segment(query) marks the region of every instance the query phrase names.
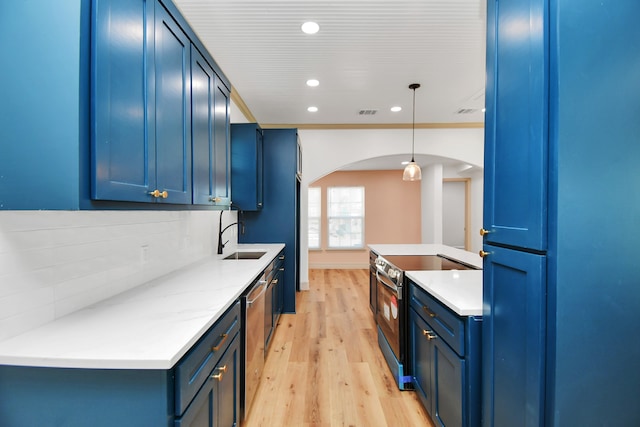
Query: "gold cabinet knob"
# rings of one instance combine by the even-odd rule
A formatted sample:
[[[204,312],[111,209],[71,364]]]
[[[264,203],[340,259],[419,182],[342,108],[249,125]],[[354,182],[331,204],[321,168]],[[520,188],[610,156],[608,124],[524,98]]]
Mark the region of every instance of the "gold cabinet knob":
[[[211,196],[208,200],[214,203],[218,203],[222,200],[221,199],[220,197],[215,197]]]
[[[218,381],[221,381],[223,377],[227,370],[227,365],[224,365],[224,366],[217,368],[218,372],[218,373],[211,375],[210,379],[214,379]]]
[[[479,256],[482,258],[484,258],[488,256],[489,254],[490,256],[490,252],[485,252],[487,251],[480,250],[479,252]]]
[[[484,236],[490,233],[490,231],[483,228],[481,228],[480,231],[480,235],[483,236]]]
[[[161,198],[165,199],[168,198],[168,193],[166,190],[161,192],[157,189],[152,192],[148,193],[152,196],[156,198]]]
[[[423,334],[429,341],[437,338],[437,336],[433,331],[423,330],[422,332]]]

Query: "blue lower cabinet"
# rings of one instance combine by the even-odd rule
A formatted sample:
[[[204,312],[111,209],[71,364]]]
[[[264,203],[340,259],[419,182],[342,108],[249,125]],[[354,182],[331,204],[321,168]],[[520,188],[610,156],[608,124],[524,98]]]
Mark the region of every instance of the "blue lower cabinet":
[[[115,426],[130,427],[163,426],[174,427],[174,411],[172,400],[166,397],[174,395],[171,371],[161,370],[115,370],[48,368],[9,366],[0,366],[0,425],[15,427],[51,426],[80,427],[111,427]]]
[[[481,318],[473,316],[458,316],[414,284],[410,283],[411,308],[409,312],[409,345],[411,372],[414,387],[420,400],[436,425],[452,427],[457,426],[481,426],[480,368],[481,346]],[[443,333],[443,326],[450,326],[447,330],[452,334]]]
[[[204,384],[182,416],[175,421],[175,427],[230,427],[238,425],[239,408],[240,342],[239,335],[236,335],[222,359],[210,374]]]
[[[240,305],[237,301],[209,330],[171,370],[49,368],[0,365],[0,425],[14,427],[53,426],[76,427],[178,427],[230,427],[239,425],[240,405]]]

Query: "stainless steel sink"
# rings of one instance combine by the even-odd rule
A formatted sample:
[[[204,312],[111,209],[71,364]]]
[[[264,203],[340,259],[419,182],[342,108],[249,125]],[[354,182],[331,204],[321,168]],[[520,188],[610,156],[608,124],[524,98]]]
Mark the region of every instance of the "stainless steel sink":
[[[225,260],[238,260],[245,259],[254,260],[260,258],[267,253],[264,251],[239,251],[231,254],[223,258]]]

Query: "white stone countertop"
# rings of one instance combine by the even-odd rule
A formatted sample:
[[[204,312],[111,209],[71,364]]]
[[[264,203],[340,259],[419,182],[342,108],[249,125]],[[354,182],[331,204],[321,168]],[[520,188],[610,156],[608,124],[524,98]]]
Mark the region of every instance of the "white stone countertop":
[[[483,285],[482,270],[445,270],[441,271],[405,271],[406,276],[419,286],[452,310],[460,316],[481,316],[483,303]],[[477,254],[448,246],[436,244],[373,244],[368,247],[382,257],[386,255],[435,255],[442,254],[482,269],[482,258]]]
[[[406,276],[415,283],[460,316],[482,316],[482,305],[483,299],[482,290],[482,270],[444,270],[442,271],[414,271],[406,272]]]
[[[240,296],[278,254],[285,245],[281,244],[242,244],[235,247],[225,248],[225,254],[211,256],[110,298],[0,343],[0,364],[41,367],[116,369],[171,369],[179,360]],[[258,260],[221,260],[225,256],[237,250],[242,251],[254,251],[263,250],[268,252]]]

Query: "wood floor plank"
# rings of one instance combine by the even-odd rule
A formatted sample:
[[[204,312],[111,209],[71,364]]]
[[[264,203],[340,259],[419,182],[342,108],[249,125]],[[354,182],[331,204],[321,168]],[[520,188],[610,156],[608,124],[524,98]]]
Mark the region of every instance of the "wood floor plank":
[[[279,325],[272,339],[261,383],[249,415],[242,427],[332,427],[343,426],[350,427],[391,426],[432,427],[430,420],[413,391],[400,391],[395,383],[378,346],[375,322],[369,307],[368,270],[309,270],[310,290],[297,293],[296,314],[285,314],[280,317]]]

